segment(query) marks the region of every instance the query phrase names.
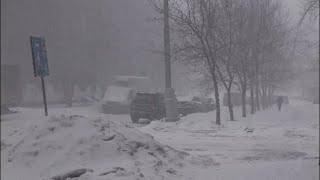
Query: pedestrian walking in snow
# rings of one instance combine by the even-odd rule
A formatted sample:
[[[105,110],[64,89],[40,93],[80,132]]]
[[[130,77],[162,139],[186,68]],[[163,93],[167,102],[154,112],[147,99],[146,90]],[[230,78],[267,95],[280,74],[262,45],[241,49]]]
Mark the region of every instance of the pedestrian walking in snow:
[[[278,110],[281,111],[281,107],[283,102],[283,98],[280,96],[279,96],[276,101],[277,102]]]

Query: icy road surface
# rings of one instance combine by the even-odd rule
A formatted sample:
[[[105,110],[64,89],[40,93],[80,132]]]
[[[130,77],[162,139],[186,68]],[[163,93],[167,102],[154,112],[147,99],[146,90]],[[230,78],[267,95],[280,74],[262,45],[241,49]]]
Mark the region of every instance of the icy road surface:
[[[236,121],[228,121],[227,108],[223,109],[221,126],[215,126],[215,112],[191,114],[174,123],[155,121],[148,125],[132,124],[129,115],[107,115],[99,113],[96,106],[67,108],[49,106],[49,117],[43,117],[43,108],[15,108],[20,113],[1,116],[1,179],[8,180],[24,180],[44,179],[77,168],[89,168],[95,171],[71,180],[144,179],[148,180],[155,179],[206,180],[210,179],[217,180],[301,180],[319,180],[319,106],[308,102],[290,100],[290,105],[284,105],[282,112],[277,111],[275,107],[250,115],[246,118],[241,118],[240,109],[235,109]],[[98,175],[115,167],[120,167],[118,172],[102,176]],[[191,155],[184,158],[180,152],[186,152]],[[144,133],[152,135],[155,139],[143,134]],[[168,145],[178,151],[166,147]],[[173,162],[182,167],[174,166]]]

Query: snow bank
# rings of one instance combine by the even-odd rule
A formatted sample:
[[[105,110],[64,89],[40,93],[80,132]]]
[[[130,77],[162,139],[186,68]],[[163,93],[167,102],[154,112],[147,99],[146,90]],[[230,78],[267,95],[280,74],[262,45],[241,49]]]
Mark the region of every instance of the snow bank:
[[[227,129],[224,127],[228,126],[229,122],[227,121],[228,117],[228,113],[226,109],[227,108],[222,108],[221,115],[221,121],[222,125],[216,125],[215,119],[216,113],[217,112],[213,111],[206,113],[195,113],[187,115],[187,116],[182,117],[181,116],[179,121],[170,123],[163,123],[159,121],[155,121],[151,122],[148,126],[142,127],[142,129],[160,129],[170,131],[180,130],[187,131],[202,131],[211,130],[213,131],[223,129]]]
[[[79,179],[104,179],[108,178],[113,179],[176,179],[179,173],[179,169],[185,166],[187,159],[194,164],[204,161],[190,156],[186,153],[175,150],[169,146],[165,146],[155,141],[153,137],[143,133],[118,121],[107,120],[102,118],[87,118],[83,116],[75,115],[68,116],[64,115],[56,115],[38,122],[20,133],[25,133],[18,139],[11,139],[8,137],[1,141],[1,164],[2,170],[1,179],[14,180],[23,179],[27,180],[42,179],[48,179],[51,177],[78,169],[90,169]],[[214,163],[209,157],[209,162]]]
[[[229,113],[227,107],[221,107],[221,125],[216,125],[216,112],[214,111],[206,113],[198,113],[190,114],[184,117],[181,117],[179,121],[175,122],[168,122],[164,123],[159,121],[154,121],[145,127],[141,127],[141,131],[151,134],[156,132],[154,131],[171,132],[179,131],[183,132],[206,133],[210,133],[216,136],[233,136],[242,137],[255,136],[272,138],[276,139],[283,136],[286,137],[312,137],[315,133],[318,134],[317,129],[319,123],[317,117],[319,117],[319,106],[309,103],[297,102],[292,100],[291,104],[283,107],[282,111],[278,111],[275,106],[263,111],[260,111],[253,115],[248,112],[246,118],[241,117],[241,107],[235,107],[234,110],[235,121],[230,121]],[[295,134],[290,132],[294,130]]]

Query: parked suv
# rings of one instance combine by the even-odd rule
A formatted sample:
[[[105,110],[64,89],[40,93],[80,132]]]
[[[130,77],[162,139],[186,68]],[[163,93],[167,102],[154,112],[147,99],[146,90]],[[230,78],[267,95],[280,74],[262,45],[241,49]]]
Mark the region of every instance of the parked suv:
[[[200,112],[200,109],[201,103],[193,101],[178,101],[178,111],[180,115],[185,116],[189,114]]]
[[[199,102],[200,102],[199,111],[202,112],[206,113],[207,112],[213,111],[215,109],[215,105],[212,98],[199,97],[195,96],[196,97],[193,97],[192,101]]]
[[[136,93],[135,97],[132,101],[130,108],[130,115],[133,123],[137,123],[138,122],[140,118],[147,119],[151,120],[158,119],[158,120],[165,117],[165,110],[164,95],[161,93],[140,93]],[[204,103],[197,101],[178,101],[178,111],[180,115],[185,116],[192,113],[203,112],[208,112],[213,110],[215,106],[211,103],[207,102],[208,103]]]
[[[138,92],[132,102],[130,108],[130,115],[133,123],[137,123],[139,120],[141,118],[153,120],[154,119],[160,119],[164,117],[165,117],[165,111],[164,98],[163,94],[159,93],[144,93]]]

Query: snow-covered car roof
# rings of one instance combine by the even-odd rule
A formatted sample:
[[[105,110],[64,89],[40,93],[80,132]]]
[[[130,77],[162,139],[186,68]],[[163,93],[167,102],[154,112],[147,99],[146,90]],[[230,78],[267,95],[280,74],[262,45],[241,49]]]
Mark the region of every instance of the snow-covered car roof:
[[[122,81],[128,81],[130,79],[149,79],[149,77],[144,77],[140,76],[142,77],[138,76],[123,76],[117,75],[113,77],[115,79],[113,80]]]

